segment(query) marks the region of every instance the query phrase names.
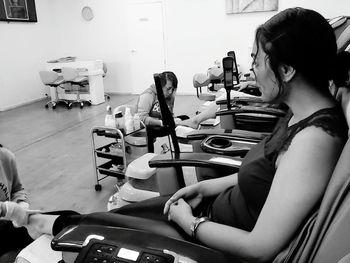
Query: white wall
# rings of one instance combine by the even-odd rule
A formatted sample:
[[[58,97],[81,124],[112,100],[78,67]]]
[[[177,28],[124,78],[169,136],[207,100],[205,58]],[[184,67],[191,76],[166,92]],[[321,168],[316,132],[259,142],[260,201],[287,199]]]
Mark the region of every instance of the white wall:
[[[13,23],[0,22],[1,41],[0,56],[1,60],[0,65],[0,111],[5,110],[43,98],[50,91],[41,83],[38,72],[45,69],[45,61],[66,56],[76,56],[80,59],[102,59],[108,64],[108,76],[104,79],[106,89],[115,92],[125,92],[128,81],[128,62],[125,55],[127,47],[125,17],[125,0],[120,0],[35,0],[38,19],[37,23]],[[92,6],[95,17],[90,23],[82,19],[81,10],[86,5]]]
[[[57,58],[67,56],[76,56],[80,59],[101,59],[106,62],[108,73],[104,81],[106,91],[119,92],[127,92],[128,77],[129,73],[127,34],[126,29],[126,0],[54,0],[55,4],[55,8],[54,13],[56,17],[55,30],[59,40],[56,51],[52,58]],[[84,6],[91,6],[95,17],[90,21],[82,20],[81,11]]]
[[[14,23],[0,22],[1,41],[0,50],[0,111],[5,109],[33,101],[43,96],[44,92],[42,88],[38,73],[42,66],[42,62],[46,60],[51,54],[49,46],[54,45],[54,41],[50,39],[52,24],[51,10],[49,1],[43,0],[36,0],[36,6],[38,18],[41,23]]]
[[[248,65],[253,38],[253,33],[256,27],[273,14],[271,13],[252,13],[232,15],[225,14],[225,1],[205,0],[190,1],[184,0],[169,0],[166,5],[168,52],[168,63],[169,69],[173,70],[178,75],[180,84],[178,93],[194,93],[192,82],[193,73],[204,72],[211,66],[213,66],[216,59],[222,60],[231,49],[235,51],[238,63],[245,70],[249,69]]]
[[[4,110],[42,98],[47,91],[43,86],[37,73],[43,69],[47,60],[54,59],[65,56],[76,56],[82,59],[102,59],[108,64],[108,74],[104,80],[106,91],[125,93],[129,93],[129,51],[126,28],[126,11],[128,0],[36,0],[38,23],[12,23],[0,22],[1,41],[0,56],[0,111]],[[203,72],[209,67],[213,65],[214,60],[221,59],[230,50],[234,50],[243,71],[248,71],[250,63],[250,54],[255,28],[277,12],[270,12],[235,14],[226,15],[225,10],[225,0],[163,0],[165,8],[165,21],[167,69],[175,71],[179,78],[179,94],[195,94],[192,85],[192,77],[194,73]],[[340,15],[350,15],[350,0],[342,0],[332,1],[328,0],[279,0],[279,11],[289,7],[299,6],[314,9],[327,17],[332,17]],[[81,16],[81,9],[87,5],[93,8],[95,18],[89,22],[83,20]],[[144,83],[146,88],[150,83]]]
[[[248,72],[251,62],[250,55],[256,27],[278,12],[264,12],[237,14],[231,14],[227,15],[225,12],[225,1],[209,0],[167,0],[166,3],[167,48],[168,52],[167,57],[169,70],[173,70],[179,76],[179,89],[178,93],[188,93],[193,94],[192,79],[194,73],[201,72],[205,72],[208,67],[212,66],[214,61],[225,56],[230,49],[236,52],[237,61],[240,65],[243,72]],[[326,17],[334,17],[340,15],[350,15],[350,0],[337,0],[336,2],[329,0],[279,0],[279,11],[291,7],[299,6],[316,10]]]

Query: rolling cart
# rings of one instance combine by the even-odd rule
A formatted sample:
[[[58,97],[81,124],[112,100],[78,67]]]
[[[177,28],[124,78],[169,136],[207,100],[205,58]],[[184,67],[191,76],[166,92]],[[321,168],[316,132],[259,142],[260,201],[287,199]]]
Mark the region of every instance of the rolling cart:
[[[115,177],[122,182],[125,178],[126,169],[128,164],[136,158],[147,152],[147,136],[145,126],[142,122],[140,128],[129,133],[125,134],[123,130],[115,128],[100,126],[92,127],[91,133],[93,160],[96,178],[95,190],[99,192],[102,188],[100,181],[109,176]],[[97,137],[101,137],[98,143],[97,141]],[[130,140],[131,137],[135,140]],[[141,149],[141,151],[137,149]]]

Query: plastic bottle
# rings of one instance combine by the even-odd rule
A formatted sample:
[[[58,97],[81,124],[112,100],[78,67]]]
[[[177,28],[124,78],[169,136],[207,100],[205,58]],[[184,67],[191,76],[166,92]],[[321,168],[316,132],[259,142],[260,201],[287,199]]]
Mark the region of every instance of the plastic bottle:
[[[125,131],[125,125],[124,118],[122,112],[123,111],[117,111],[115,114],[116,128],[123,131],[124,129]]]
[[[134,129],[137,130],[141,128],[141,122],[139,114],[135,114],[134,117]]]
[[[132,132],[134,129],[134,124],[133,117],[131,113],[130,108],[126,108],[125,111],[125,130],[127,134]]]
[[[109,105],[106,107],[107,113],[105,117],[105,123],[104,123],[106,127],[113,128],[117,127],[116,126],[116,124],[114,116],[112,114],[112,109],[110,105]]]

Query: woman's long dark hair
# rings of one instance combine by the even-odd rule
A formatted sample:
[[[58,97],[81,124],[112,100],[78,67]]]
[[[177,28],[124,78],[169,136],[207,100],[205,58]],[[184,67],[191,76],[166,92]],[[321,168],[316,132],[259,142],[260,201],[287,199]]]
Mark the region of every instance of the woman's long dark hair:
[[[350,53],[345,51],[339,53],[337,58],[336,60],[336,64],[334,68],[334,75],[333,79],[334,83],[338,88],[341,87],[345,87],[349,89],[350,89],[350,75],[349,77],[350,71]]]
[[[315,11],[298,7],[287,9],[274,16],[256,30],[255,40],[258,48],[262,48],[267,55],[266,59],[275,75],[280,88],[279,95],[283,94],[282,80],[278,70],[279,65],[284,64],[291,66],[310,84],[316,87],[324,94],[329,94],[328,86],[333,74],[333,67],[335,62],[337,51],[336,38],[333,30],[325,18]]]

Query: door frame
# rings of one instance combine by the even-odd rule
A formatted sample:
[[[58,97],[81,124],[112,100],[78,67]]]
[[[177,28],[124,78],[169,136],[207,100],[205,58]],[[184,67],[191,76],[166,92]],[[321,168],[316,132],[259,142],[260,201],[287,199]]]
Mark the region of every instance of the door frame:
[[[164,0],[129,0],[128,5],[133,4],[137,4],[144,3],[148,4],[155,3],[161,3],[162,9],[162,20],[163,36],[164,54],[164,69],[167,70],[168,64],[168,40],[167,36],[166,15],[166,1]]]

